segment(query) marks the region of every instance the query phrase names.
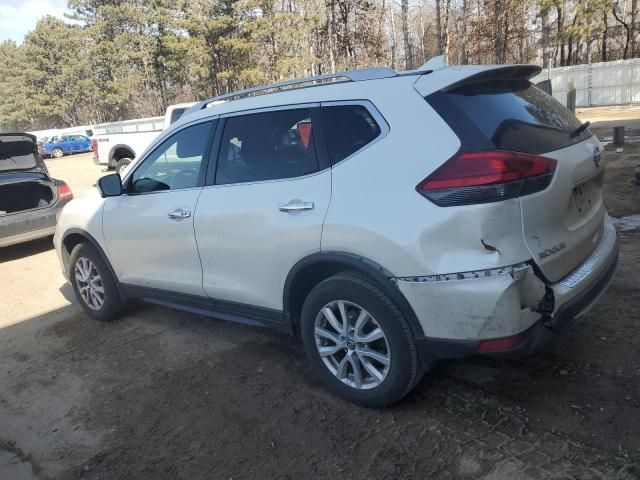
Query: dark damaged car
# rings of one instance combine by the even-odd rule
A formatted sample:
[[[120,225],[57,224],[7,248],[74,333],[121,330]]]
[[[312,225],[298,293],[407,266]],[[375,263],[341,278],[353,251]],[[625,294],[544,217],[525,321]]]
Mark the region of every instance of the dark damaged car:
[[[36,137],[25,133],[0,133],[0,248],[52,235],[55,230],[57,217],[63,206],[73,198],[71,190],[65,182],[51,178],[44,162],[38,152]]]

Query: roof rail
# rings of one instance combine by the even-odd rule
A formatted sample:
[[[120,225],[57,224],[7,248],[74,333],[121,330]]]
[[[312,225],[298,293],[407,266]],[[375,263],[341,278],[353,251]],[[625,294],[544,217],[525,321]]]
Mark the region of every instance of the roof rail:
[[[333,73],[279,82],[245,89],[214,97],[209,98],[194,105],[182,114],[185,116],[194,112],[205,108],[214,102],[219,103],[227,101],[240,99],[255,95],[273,93],[289,89],[312,87],[328,83],[354,82],[395,77],[399,74],[395,70],[385,67],[369,68]]]

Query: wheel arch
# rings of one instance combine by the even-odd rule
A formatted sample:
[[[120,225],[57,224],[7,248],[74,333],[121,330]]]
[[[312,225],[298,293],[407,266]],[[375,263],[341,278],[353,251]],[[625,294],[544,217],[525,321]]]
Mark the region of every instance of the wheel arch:
[[[108,159],[108,166],[115,166],[115,163],[121,158],[129,158],[134,159],[136,155],[134,149],[128,145],[124,144],[117,144],[110,148]],[[117,157],[116,154],[119,151],[125,151],[131,154],[130,157],[125,156],[121,156]]]
[[[292,331],[297,330],[303,303],[309,292],[321,281],[343,271],[354,270],[368,277],[391,298],[401,311],[409,323],[413,336],[418,339],[424,338],[424,334],[421,326],[413,309],[403,294],[391,280],[394,276],[390,271],[373,261],[358,255],[338,251],[334,252],[320,252],[312,254],[298,261],[292,268],[286,278],[283,293],[283,304],[284,316]]]
[[[61,249],[63,261],[68,275],[69,273],[69,262],[71,253],[76,246],[81,243],[89,243],[99,254],[107,267],[115,282],[121,300],[125,298],[124,294],[114,270],[110,263],[106,254],[97,240],[89,233],[79,228],[71,228],[64,233],[61,242]]]

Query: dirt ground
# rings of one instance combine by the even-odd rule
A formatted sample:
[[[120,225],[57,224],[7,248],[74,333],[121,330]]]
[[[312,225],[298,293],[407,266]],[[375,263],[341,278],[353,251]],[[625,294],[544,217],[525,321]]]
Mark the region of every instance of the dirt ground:
[[[385,410],[363,410],[330,395],[309,371],[299,341],[271,332],[151,306],[139,306],[118,322],[102,324],[89,320],[76,303],[70,287],[63,280],[49,239],[0,250],[0,282],[4,291],[0,305],[0,479],[193,479],[308,478],[525,479],[640,479],[640,232],[620,232],[620,267],[612,285],[594,309],[544,353],[524,359],[506,360],[476,358],[439,364],[401,404]],[[622,154],[607,150],[606,200],[614,217],[640,212],[640,187],[631,186],[631,171],[640,164],[640,146],[629,145]],[[86,155],[48,161],[52,174],[68,181],[76,194],[91,186],[100,172]]]
[[[631,136],[636,136],[640,135],[640,106],[619,106],[617,107],[603,107],[581,108],[576,108],[576,115],[583,121],[590,121],[592,125],[591,130],[600,138],[604,140],[611,139],[613,135],[613,127],[618,126],[624,126],[626,135]]]

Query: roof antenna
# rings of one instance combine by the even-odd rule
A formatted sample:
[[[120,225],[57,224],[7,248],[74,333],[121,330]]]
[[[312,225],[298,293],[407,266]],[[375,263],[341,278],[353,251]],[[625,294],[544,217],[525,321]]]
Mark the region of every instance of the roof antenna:
[[[421,71],[429,70],[432,71],[438,70],[444,68],[448,66],[448,59],[447,55],[440,55],[432,58],[422,65],[418,70]]]

